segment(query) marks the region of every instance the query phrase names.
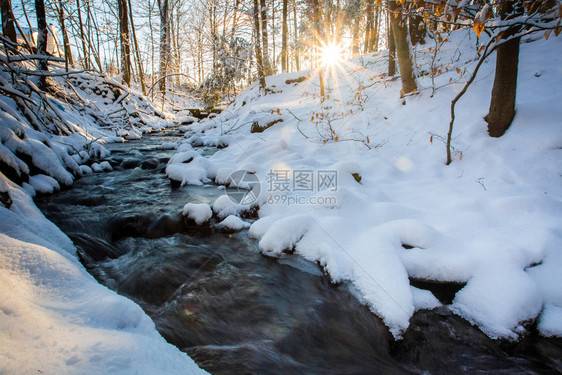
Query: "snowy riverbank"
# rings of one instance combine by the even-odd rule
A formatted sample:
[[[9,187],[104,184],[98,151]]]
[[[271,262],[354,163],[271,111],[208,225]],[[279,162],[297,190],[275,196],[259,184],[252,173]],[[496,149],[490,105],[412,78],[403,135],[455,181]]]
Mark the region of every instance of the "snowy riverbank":
[[[481,328],[489,337],[515,339],[526,332],[531,322],[538,320],[538,331],[545,336],[562,335],[562,255],[559,244],[562,240],[561,126],[562,39],[526,41],[521,45],[516,117],[508,133],[499,140],[488,136],[483,118],[487,112],[493,78],[494,59],[487,60],[467,95],[459,102],[453,139],[454,161],[447,167],[443,140],[448,130],[450,103],[473,69],[477,46],[472,30],[455,32],[439,53],[434,97],[429,74],[419,78],[420,93],[400,101],[398,81],[385,79],[386,64],[384,53],[341,65],[333,76],[327,73],[328,95],[322,102],[319,97],[318,80],[314,77],[297,84],[298,73],[267,77],[268,95],[260,98],[256,85],[239,94],[237,101],[216,118],[192,125],[187,138],[168,167],[168,176],[184,184],[200,184],[207,181],[233,185],[227,176],[241,168],[258,177],[260,194],[252,206],[259,207],[259,218],[250,228],[264,254],[277,257],[291,251],[319,264],[334,282],[350,281],[373,312],[379,315],[397,338],[406,330],[414,310],[442,305],[430,291],[411,287],[409,278],[466,284],[455,296],[449,309]],[[218,218],[242,212],[248,208],[221,196],[212,207]],[[201,144],[229,145],[206,160],[190,146]],[[431,72],[429,44],[417,51],[418,72]],[[238,185],[257,188],[245,179]]]
[[[137,93],[127,90],[115,81],[101,75],[84,73],[74,75],[69,79],[55,77],[49,95],[38,89],[31,90],[34,84],[23,75],[0,69],[0,159],[0,296],[0,374],[49,373],[55,374],[144,373],[194,374],[205,373],[187,355],[165,341],[156,330],[154,324],[138,305],[99,284],[79,263],[73,243],[39,212],[32,200],[36,192],[47,193],[72,184],[78,176],[112,168],[103,158],[107,155],[105,142],[122,142],[126,139],[137,139],[147,132],[161,129],[174,124]],[[63,67],[52,65],[51,69],[61,72]],[[20,109],[30,107],[26,113]]]

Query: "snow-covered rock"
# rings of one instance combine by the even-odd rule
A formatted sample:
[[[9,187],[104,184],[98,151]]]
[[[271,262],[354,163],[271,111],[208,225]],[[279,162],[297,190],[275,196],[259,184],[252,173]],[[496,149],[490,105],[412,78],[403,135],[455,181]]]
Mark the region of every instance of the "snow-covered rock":
[[[183,207],[182,214],[194,220],[197,225],[201,225],[209,221],[213,214],[211,208],[208,204],[202,204],[188,203]]]

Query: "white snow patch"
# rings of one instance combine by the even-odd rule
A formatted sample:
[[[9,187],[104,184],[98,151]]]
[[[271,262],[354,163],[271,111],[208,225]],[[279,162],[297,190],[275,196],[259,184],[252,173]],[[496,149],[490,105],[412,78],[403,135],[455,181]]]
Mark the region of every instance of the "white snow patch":
[[[250,227],[250,223],[246,222],[238,217],[233,215],[229,215],[223,220],[219,223],[218,222],[217,227],[222,228],[227,230],[238,231],[249,228]]]
[[[55,191],[60,190],[60,186],[58,182],[53,178],[47,175],[39,174],[40,175],[29,176],[29,184],[34,188],[36,192],[42,193],[49,194],[53,193]]]
[[[183,208],[182,214],[194,220],[198,226],[210,220],[213,214],[211,208],[208,204],[187,203]]]

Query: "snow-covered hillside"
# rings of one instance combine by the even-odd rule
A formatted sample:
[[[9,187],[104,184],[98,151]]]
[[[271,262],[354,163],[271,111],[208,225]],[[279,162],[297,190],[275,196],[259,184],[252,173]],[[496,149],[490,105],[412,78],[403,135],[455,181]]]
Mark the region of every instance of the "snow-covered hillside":
[[[220,219],[259,206],[258,219],[250,228],[265,255],[277,257],[293,251],[319,264],[334,282],[351,282],[366,305],[379,315],[397,338],[406,330],[415,309],[436,307],[441,304],[430,291],[411,287],[409,279],[467,283],[456,295],[449,309],[478,326],[492,338],[517,339],[536,318],[541,335],[562,335],[562,224],[562,107],[562,38],[523,42],[521,46],[516,118],[508,132],[501,138],[489,138],[483,118],[488,110],[495,63],[493,57],[485,63],[467,95],[458,103],[453,141],[453,164],[445,165],[445,138],[449,125],[450,103],[475,65],[477,45],[474,33],[464,30],[453,33],[441,48],[432,67],[433,41],[416,51],[419,93],[399,100],[400,80],[387,80],[384,52],[339,65],[334,74],[327,73],[327,96],[320,99],[317,76],[306,73],[292,73],[267,78],[268,95],[260,97],[256,84],[242,92],[235,103],[217,117],[192,125],[185,141],[167,167],[169,177],[184,184],[200,184],[207,181],[252,188],[258,199],[249,205],[236,204],[226,196],[217,199],[212,209]],[[191,146],[203,144],[228,145],[207,160]],[[259,178],[261,184],[252,184],[246,179],[234,181],[228,177],[240,168]],[[434,96],[432,88],[431,70],[436,72]]]
[[[103,144],[138,138],[145,132],[161,129],[172,124],[145,99],[103,75],[86,73],[52,77],[48,92],[37,89],[37,80],[18,72],[34,68],[31,63],[10,63],[4,54],[0,54],[0,340],[0,374],[46,373],[59,374],[141,373],[194,374],[204,373],[187,355],[165,341],[156,330],[154,324],[138,305],[97,283],[79,262],[72,242],[38,210],[31,199],[37,192],[48,193],[70,184],[82,174],[106,171],[112,167],[103,158],[108,152]],[[51,72],[62,73],[63,67],[52,63]]]

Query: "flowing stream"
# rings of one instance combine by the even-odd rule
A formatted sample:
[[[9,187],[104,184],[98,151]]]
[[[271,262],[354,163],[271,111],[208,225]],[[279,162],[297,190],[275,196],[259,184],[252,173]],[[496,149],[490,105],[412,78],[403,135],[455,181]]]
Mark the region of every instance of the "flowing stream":
[[[139,304],[154,321],[158,330],[167,341],[189,354],[199,365],[213,374],[399,374],[431,372],[437,374],[466,373],[556,373],[562,371],[562,346],[559,339],[546,339],[533,334],[517,344],[490,340],[476,328],[449,312],[447,308],[417,312],[403,340],[395,342],[382,322],[355,298],[349,285],[333,285],[315,265],[293,255],[280,260],[267,258],[259,253],[256,240],[249,237],[246,231],[234,234],[222,233],[210,227],[196,227],[179,216],[185,203],[211,203],[225,191],[213,185],[173,188],[164,171],[168,158],[176,151],[159,149],[161,143],[176,140],[182,133],[171,131],[146,137],[139,141],[110,145],[112,172],[86,176],[78,180],[72,188],[53,195],[36,198],[36,202],[49,219],[59,226],[77,245],[82,263],[98,281]]]

